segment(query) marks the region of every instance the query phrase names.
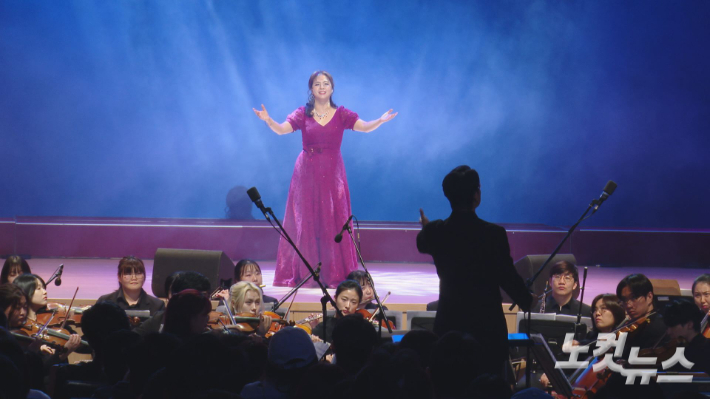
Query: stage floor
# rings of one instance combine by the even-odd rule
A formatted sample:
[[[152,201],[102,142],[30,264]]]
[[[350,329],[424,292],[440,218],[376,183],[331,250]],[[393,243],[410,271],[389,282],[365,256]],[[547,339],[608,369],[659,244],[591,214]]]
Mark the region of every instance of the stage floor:
[[[77,298],[88,301],[96,300],[99,296],[115,291],[118,287],[117,270],[118,259],[33,258],[28,260],[33,272],[47,280],[60,264],[64,264],[64,272],[61,286],[57,287],[53,283],[47,288],[50,299],[64,300],[71,297],[79,286]],[[409,305],[413,306],[411,310],[423,310],[423,305],[438,298],[438,279],[433,263],[388,263],[370,262],[368,266],[376,285],[380,297],[384,297],[388,291],[392,292],[387,302],[401,309]],[[678,281],[681,289],[690,289],[694,278],[703,273],[707,273],[708,269],[627,267],[619,268],[589,267],[584,302],[589,303],[597,294],[615,291],[617,283],[625,276],[632,273],[643,273],[653,279],[673,279]],[[272,287],[275,265],[275,261],[259,261],[263,272],[265,287],[264,292],[278,299],[291,289],[285,287]],[[298,292],[295,303],[317,303],[320,298],[320,290],[303,288]],[[151,286],[153,260],[144,260],[147,273],[147,279],[144,287],[148,293],[152,293]]]

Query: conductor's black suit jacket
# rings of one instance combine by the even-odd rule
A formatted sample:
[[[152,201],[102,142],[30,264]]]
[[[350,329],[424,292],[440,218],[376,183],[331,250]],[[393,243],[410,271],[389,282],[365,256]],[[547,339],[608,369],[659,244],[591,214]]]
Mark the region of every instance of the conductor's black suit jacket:
[[[505,228],[482,220],[472,211],[453,211],[448,219],[432,221],[422,228],[417,237],[417,246],[419,251],[433,256],[440,282],[439,304],[435,321],[435,332],[440,336],[450,331],[459,331],[471,334],[496,360],[503,361],[507,355],[507,330],[499,288],[503,288],[522,309],[528,310],[531,304],[532,298],[514,267]]]

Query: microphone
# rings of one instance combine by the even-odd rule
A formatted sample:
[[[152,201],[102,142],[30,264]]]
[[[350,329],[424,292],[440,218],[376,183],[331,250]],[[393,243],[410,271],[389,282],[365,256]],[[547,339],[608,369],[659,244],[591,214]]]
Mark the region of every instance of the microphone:
[[[340,232],[336,235],[334,239],[336,243],[340,243],[342,239],[343,235],[343,234],[348,228],[349,224],[353,217],[353,215],[349,215],[351,216],[348,218]]]
[[[60,264],[58,271],[56,273],[56,277],[54,281],[55,285],[56,286],[60,286],[62,283],[61,278],[63,271],[64,264]]]
[[[609,196],[613,194],[617,187],[617,184],[613,181],[611,180],[607,182],[599,199],[595,200],[595,205],[592,212],[596,212],[599,208],[603,202],[607,200]]]
[[[261,197],[256,187],[253,187],[249,189],[248,188],[247,193],[250,199],[262,212],[268,221],[269,220],[270,220],[267,209],[264,205],[261,199]]]

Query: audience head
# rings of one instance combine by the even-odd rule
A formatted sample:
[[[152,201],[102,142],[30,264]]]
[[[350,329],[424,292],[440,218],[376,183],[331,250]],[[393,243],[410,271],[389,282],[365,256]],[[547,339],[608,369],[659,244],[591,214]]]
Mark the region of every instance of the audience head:
[[[103,358],[104,339],[112,333],[122,330],[130,330],[130,325],[126,312],[113,302],[103,301],[95,304],[89,309],[83,312],[82,319],[82,329],[84,338],[89,344],[94,351],[96,355],[95,357]]]
[[[616,293],[621,305],[631,319],[635,319],[646,316],[648,312],[654,310],[654,299],[653,286],[649,279],[644,274],[631,274],[622,279],[617,286]]]
[[[143,288],[146,278],[146,273],[144,264],[141,260],[132,256],[128,256],[120,259],[118,266],[118,279],[120,287],[125,291],[137,291]]]
[[[613,294],[600,294],[595,297],[591,303],[592,314],[594,323],[593,324],[593,331],[610,332],[623,322],[625,318],[625,311],[619,304],[619,300],[617,296]]]
[[[33,274],[23,274],[15,279],[13,283],[22,289],[22,290],[26,295],[29,301],[29,307],[33,312],[47,305],[47,296],[46,285],[44,281],[40,276]]]
[[[696,306],[704,313],[707,314],[710,310],[710,274],[702,274],[695,279],[692,286],[692,292]]]
[[[244,281],[251,282],[259,286],[263,285],[262,274],[261,269],[257,262],[249,259],[243,259],[236,263],[234,270],[234,279],[235,283],[237,282]]]
[[[307,369],[316,364],[318,360],[314,346],[308,334],[303,329],[292,327],[286,327],[275,333],[270,340],[268,351],[268,360],[266,372],[266,382],[280,392],[294,394],[299,382],[305,373]]]
[[[473,210],[479,205],[481,200],[480,181],[478,172],[465,165],[454,168],[444,179],[442,185],[444,194],[450,203],[452,210]]]
[[[335,301],[338,308],[342,313],[343,316],[352,314],[356,311],[358,306],[362,301],[363,295],[363,291],[357,281],[351,280],[345,280],[339,284],[336,290],[335,297]]]
[[[250,313],[256,315],[263,313],[263,296],[260,288],[255,283],[244,281],[240,281],[232,286],[230,289],[230,304],[232,312],[236,314],[243,313]]]
[[[27,398],[31,384],[32,378],[27,358],[23,353],[23,349],[11,335],[8,331],[0,328],[0,398],[16,399],[22,399]]]
[[[188,289],[196,290],[201,292],[205,295],[209,295],[211,290],[211,285],[209,279],[199,272],[191,271],[183,271],[175,277],[170,289],[171,296]]]
[[[25,292],[18,286],[14,284],[2,284],[0,287],[0,310],[4,313],[9,328],[18,328],[25,324],[28,312],[29,303]]]
[[[431,351],[439,337],[436,334],[428,330],[423,329],[419,330],[412,330],[406,333],[399,344],[400,349],[411,349],[418,354],[423,367],[429,367],[430,363]]]
[[[333,350],[337,358],[337,364],[343,368],[349,374],[354,375],[365,365],[378,342],[377,332],[372,324],[360,315],[350,315],[342,318],[337,321],[333,330],[332,337],[332,341]]]
[[[183,271],[176,271],[167,276],[167,277],[164,283],[164,288],[166,295],[168,299],[170,298],[172,294],[171,289],[174,282],[178,277],[184,273]]]
[[[430,374],[434,388],[437,397],[463,397],[470,382],[483,373],[485,366],[481,361],[483,357],[483,352],[478,342],[472,336],[453,331],[442,336],[436,343],[432,351]]]
[[[360,286],[363,293],[362,302],[371,302],[374,298],[374,292],[373,288],[370,283],[365,271],[355,270],[348,274],[345,280],[353,280],[357,282]]]
[[[554,294],[561,296],[573,295],[579,286],[579,276],[577,267],[572,263],[565,261],[559,261],[550,268],[549,277],[549,284]]]
[[[12,255],[7,258],[4,263],[0,275],[0,284],[12,283],[15,278],[22,274],[31,273],[30,267],[26,260],[21,257],[16,255]]]
[[[689,341],[700,332],[700,325],[704,315],[694,304],[687,300],[676,300],[666,306],[663,315],[663,320],[667,327],[667,334],[672,339],[682,338]]]
[[[203,292],[192,289],[188,289],[172,295],[166,307],[165,314],[164,332],[170,333],[183,338],[200,334],[205,331],[209,318],[209,314],[212,309],[211,302]]]

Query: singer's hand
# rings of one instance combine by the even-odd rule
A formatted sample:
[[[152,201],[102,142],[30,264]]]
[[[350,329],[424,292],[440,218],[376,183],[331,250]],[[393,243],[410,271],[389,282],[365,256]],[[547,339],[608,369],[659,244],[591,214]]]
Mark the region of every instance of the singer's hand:
[[[420,217],[419,222],[421,223],[422,227],[426,226],[429,222],[429,220],[426,216],[422,208],[420,208]]]
[[[263,104],[261,104],[261,106],[262,110],[258,110],[254,108],[253,109],[254,113],[262,120],[266,122],[268,122],[270,118],[269,114],[268,113]]]

